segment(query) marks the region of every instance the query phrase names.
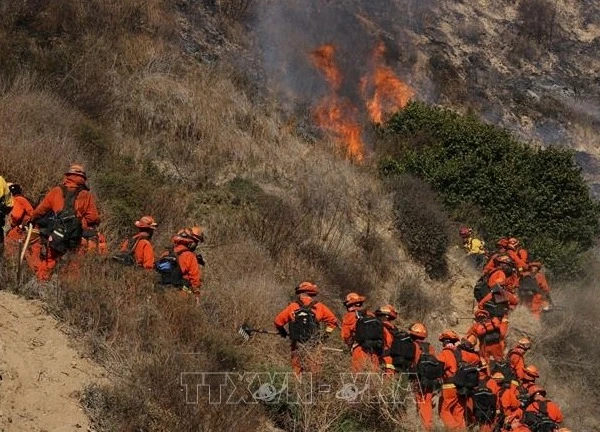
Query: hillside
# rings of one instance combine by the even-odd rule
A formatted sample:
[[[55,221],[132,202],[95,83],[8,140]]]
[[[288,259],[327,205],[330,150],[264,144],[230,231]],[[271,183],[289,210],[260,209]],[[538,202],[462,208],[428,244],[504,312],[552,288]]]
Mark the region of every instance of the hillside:
[[[134,230],[133,222],[143,214],[152,214],[160,224],[152,242],[160,254],[178,228],[199,224],[206,227],[206,244],[200,246],[207,263],[200,307],[155,289],[154,275],[98,257],[85,259],[75,278],[64,265],[50,283],[39,283],[28,273],[24,285],[17,282],[14,258],[3,261],[2,288],[44,300],[47,309],[73,330],[87,354],[109,370],[111,380],[88,386],[79,398],[95,430],[102,431],[370,431],[417,430],[412,404],[402,418],[397,408],[373,403],[347,404],[332,393],[316,394],[316,404],[248,403],[248,394],[234,394],[246,403],[211,404],[208,393],[188,404],[189,377],[202,372],[247,374],[289,372],[289,342],[266,334],[244,341],[236,332],[243,322],[270,329],[274,315],[289,302],[299,281],[314,280],[321,288],[320,298],[339,318],[343,313],[342,298],[352,290],[367,296],[370,309],[389,302],[398,308],[400,326],[426,321],[433,339],[445,327],[464,332],[472,312],[472,286],[478,275],[464,263],[454,241],[458,224],[435,186],[416,176],[382,177],[380,159],[393,141],[385,137],[386,121],[411,98],[480,114],[483,118],[549,144],[543,126],[568,120],[549,116],[545,108],[517,96],[516,89],[561,102],[561,110],[579,116],[570,99],[553,92],[569,78],[561,73],[564,64],[579,91],[592,99],[597,24],[582,17],[594,16],[595,2],[561,3],[552,42],[564,58],[538,63],[528,53],[517,63],[506,50],[496,50],[496,37],[518,25],[516,5],[484,1],[447,3],[420,0],[359,2],[284,1],[104,0],[23,3],[10,0],[0,4],[0,175],[23,185],[26,195],[35,198],[57,182],[73,160],[86,164],[91,191],[97,196],[111,252]],[[571,427],[595,431],[599,420],[593,416],[599,374],[585,356],[597,354],[593,320],[598,303],[591,288],[597,265],[590,253],[581,256],[589,271],[584,281],[556,287],[556,301],[566,309],[535,326],[525,312],[518,309],[509,343],[525,332],[535,338],[534,360],[540,367],[548,388],[563,409]],[[596,137],[590,117],[568,118],[570,143],[593,166],[595,154],[579,137]],[[348,372],[346,353],[330,353],[325,385],[337,386],[336,377]],[[522,83],[522,69],[548,78]],[[252,381],[236,388],[255,392],[260,382]],[[576,44],[580,54],[561,48],[563,44]],[[579,180],[569,160],[565,169]],[[532,42],[532,46],[542,58],[544,49]],[[336,334],[330,346],[343,347]],[[579,25],[566,33],[568,21]],[[586,171],[592,184],[595,172]]]

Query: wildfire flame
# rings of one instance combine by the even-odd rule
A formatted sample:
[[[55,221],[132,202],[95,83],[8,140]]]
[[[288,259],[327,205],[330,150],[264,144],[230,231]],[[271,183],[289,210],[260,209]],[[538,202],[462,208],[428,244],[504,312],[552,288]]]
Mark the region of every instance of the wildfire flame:
[[[338,138],[345,146],[348,156],[352,159],[359,162],[363,160],[365,155],[365,146],[363,140],[363,126],[359,120],[360,115],[358,106],[350,100],[338,94],[344,79],[343,74],[335,62],[336,47],[331,44],[326,44],[311,52],[310,57],[314,65],[321,73],[329,84],[330,92],[316,107],[313,112],[314,120],[319,127],[330,132]],[[383,123],[386,114],[392,113],[404,107],[415,94],[414,90],[399,79],[390,67],[385,64],[385,45],[381,41],[374,50],[372,60],[372,72],[363,77],[358,84],[360,88],[366,111],[371,121],[375,123]]]
[[[384,57],[386,50],[385,46],[383,42],[379,42],[373,53],[374,72],[371,76],[362,78],[361,87],[367,110],[371,120],[375,123],[383,123],[385,114],[394,113],[405,106],[415,94],[414,90],[399,79],[391,68],[384,64]],[[369,91],[370,89],[373,94],[369,97]]]
[[[320,127],[333,133],[339,140],[345,144],[347,153],[350,158],[359,162],[364,159],[364,144],[362,140],[362,127],[357,120],[358,111],[355,105],[348,99],[338,96],[336,92],[340,89],[343,79],[343,75],[335,63],[334,59],[336,50],[332,44],[326,44],[311,53],[311,58],[315,66],[324,76],[330,86],[330,94],[314,109],[314,119]]]

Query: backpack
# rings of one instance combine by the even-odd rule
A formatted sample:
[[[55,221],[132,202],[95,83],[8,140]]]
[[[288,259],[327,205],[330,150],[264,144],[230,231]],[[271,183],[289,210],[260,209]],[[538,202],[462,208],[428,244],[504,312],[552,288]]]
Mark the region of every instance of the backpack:
[[[300,300],[295,301],[300,307],[294,311],[294,318],[289,325],[289,334],[292,342],[301,343],[305,343],[311,340],[318,334],[320,327],[313,309],[317,301],[315,300],[311,301],[308,305],[304,305]]]
[[[458,348],[453,351],[457,364],[457,370],[455,375],[453,378],[453,382],[457,389],[459,395],[464,396],[471,394],[474,388],[478,386],[479,382],[479,372],[477,366],[475,366],[462,360],[462,356],[460,348]]]
[[[520,385],[517,389],[517,399],[520,403],[521,407],[524,408],[528,405],[529,400],[529,396],[528,391],[524,386]]]
[[[418,342],[421,349],[421,354],[415,369],[422,391],[429,392],[436,390],[439,386],[439,381],[444,374],[444,363],[440,361],[433,355],[429,353],[429,343],[425,342]]]
[[[405,371],[409,370],[415,358],[416,352],[416,347],[414,342],[408,332],[396,330],[393,335],[394,337],[389,353],[392,358],[392,363],[396,370]]]
[[[509,311],[509,303],[507,298],[503,294],[497,295],[499,294],[494,294],[491,300],[484,304],[484,309],[490,313],[491,317],[495,317],[500,318],[504,317]]]
[[[357,313],[358,319],[356,323],[354,338],[355,342],[366,352],[381,355],[383,352],[383,337],[384,327],[382,322],[379,318],[362,313]]]
[[[480,386],[475,388],[472,395],[473,405],[473,415],[477,422],[490,424],[494,422],[496,415],[497,401],[497,397],[487,386]]]
[[[530,299],[536,294],[540,293],[541,291],[537,282],[534,276],[528,275],[521,279],[519,287],[518,292],[520,299]]]
[[[487,320],[482,324],[486,331],[482,338],[482,342],[486,345],[492,345],[497,344],[502,340],[501,332],[499,328],[495,326],[492,320]]]
[[[542,401],[537,401],[538,407],[538,412],[529,411],[525,411],[522,422],[530,428],[532,432],[554,432],[558,430],[558,425],[552,420],[548,416],[547,404],[547,400]]]
[[[61,254],[69,250],[76,249],[80,244],[83,232],[82,221],[76,216],[75,203],[78,195],[84,188],[80,187],[73,191],[69,190],[64,185],[60,185],[64,200],[64,204],[63,209],[56,213],[43,218],[38,221],[38,225],[41,227],[40,234],[47,238],[49,247]]]
[[[187,285],[177,259],[182,252],[176,253],[171,247],[168,254],[160,258],[155,264],[155,269],[160,275],[160,285],[170,285],[176,287],[183,287]]]
[[[491,291],[488,285],[489,274],[483,274],[477,281],[474,287],[473,293],[475,298],[477,302],[481,301]]]
[[[115,261],[127,266],[133,266],[136,264],[134,254],[135,249],[140,241],[143,237],[142,236],[138,237],[134,236],[128,240],[128,245],[127,250],[119,252],[111,257]]]

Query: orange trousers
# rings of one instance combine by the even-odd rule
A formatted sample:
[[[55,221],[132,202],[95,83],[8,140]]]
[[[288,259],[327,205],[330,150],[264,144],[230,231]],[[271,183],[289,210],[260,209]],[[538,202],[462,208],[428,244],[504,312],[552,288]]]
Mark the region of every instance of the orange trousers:
[[[351,369],[353,373],[366,372],[379,372],[379,357],[377,354],[369,353],[365,352],[362,347],[358,346],[352,349],[351,362]]]
[[[291,349],[291,363],[293,371],[296,375],[300,375],[304,372],[317,373],[321,372],[323,364],[323,356],[322,349],[318,346],[312,347],[308,347],[301,344],[292,344]]]
[[[415,401],[417,405],[417,410],[422,423],[424,429],[428,431],[433,429],[433,392],[426,392],[422,393],[420,387],[418,383],[413,385],[413,389],[415,397]]]
[[[459,397],[456,387],[450,388],[442,388],[439,404],[439,415],[446,428],[450,430],[461,430],[466,428],[465,419],[465,408],[464,403]]]

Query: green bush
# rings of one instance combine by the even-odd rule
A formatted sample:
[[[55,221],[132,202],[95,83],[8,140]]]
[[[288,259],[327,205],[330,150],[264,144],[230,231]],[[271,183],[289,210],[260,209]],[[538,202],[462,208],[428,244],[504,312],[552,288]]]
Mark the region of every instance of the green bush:
[[[449,219],[442,206],[438,201],[436,195],[427,184],[415,177],[407,175],[400,175],[395,177],[388,183],[394,194],[394,202],[395,222],[403,242],[411,255],[420,263],[424,265],[429,276],[433,278],[444,278],[447,274],[447,266],[445,255],[448,246],[450,226]]]
[[[382,175],[389,176],[404,172],[411,173],[429,182],[439,194],[454,218],[477,227],[493,239],[501,236],[514,235],[524,240],[533,257],[544,259],[559,276],[568,277],[575,275],[579,269],[577,254],[591,248],[599,231],[600,206],[592,199],[571,151],[557,147],[539,148],[516,140],[508,131],[482,122],[473,116],[461,116],[451,111],[418,103],[412,103],[392,118],[382,133],[384,139],[394,144],[387,147],[380,164]]]

